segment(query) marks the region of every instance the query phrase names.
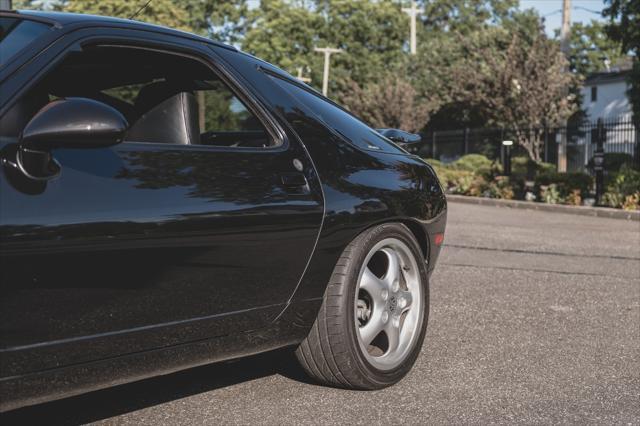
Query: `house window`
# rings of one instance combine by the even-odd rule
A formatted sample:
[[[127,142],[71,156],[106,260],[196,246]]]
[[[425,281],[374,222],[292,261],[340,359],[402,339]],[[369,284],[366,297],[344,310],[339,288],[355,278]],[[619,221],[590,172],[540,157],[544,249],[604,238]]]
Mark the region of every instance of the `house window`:
[[[592,86],[591,89],[591,102],[596,102],[597,100],[597,86]]]

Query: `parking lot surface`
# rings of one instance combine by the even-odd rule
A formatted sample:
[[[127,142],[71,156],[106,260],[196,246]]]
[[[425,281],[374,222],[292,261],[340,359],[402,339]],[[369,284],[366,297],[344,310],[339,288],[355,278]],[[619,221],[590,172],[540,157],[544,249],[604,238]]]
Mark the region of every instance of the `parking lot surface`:
[[[172,424],[430,424],[543,423],[640,424],[640,222],[450,203],[446,245],[431,283],[431,313],[424,348],[412,372],[399,385],[377,392],[356,392],[318,386],[307,380],[288,351],[279,351],[229,363],[207,366],[9,413],[0,418],[0,424],[77,424],[82,423],[147,425]]]

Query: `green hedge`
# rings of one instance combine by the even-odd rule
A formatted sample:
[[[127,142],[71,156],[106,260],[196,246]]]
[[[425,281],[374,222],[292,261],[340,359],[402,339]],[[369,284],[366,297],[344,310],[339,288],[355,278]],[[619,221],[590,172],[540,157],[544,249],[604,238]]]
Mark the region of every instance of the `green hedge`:
[[[589,196],[593,183],[593,178],[589,175],[582,173],[556,173],[554,165],[547,163],[537,163],[530,160],[526,157],[513,157],[512,162],[512,176],[502,176],[502,168],[500,164],[478,154],[469,154],[449,164],[443,164],[436,160],[427,160],[434,168],[442,184],[449,193],[464,195],[509,199],[525,199],[533,195],[536,200],[552,203],[581,204],[583,199]]]

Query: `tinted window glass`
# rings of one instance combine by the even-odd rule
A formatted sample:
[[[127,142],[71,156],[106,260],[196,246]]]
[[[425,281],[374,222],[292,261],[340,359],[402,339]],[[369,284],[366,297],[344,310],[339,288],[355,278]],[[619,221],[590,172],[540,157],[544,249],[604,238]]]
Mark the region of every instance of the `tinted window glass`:
[[[0,65],[7,63],[9,59],[29,45],[29,44],[49,30],[50,26],[42,23],[14,18],[0,17]]]
[[[218,80],[209,80],[202,83],[203,89],[196,92],[203,110],[201,121],[201,125],[204,131],[252,131],[263,130],[263,126],[258,120],[222,81]]]
[[[307,106],[328,126],[347,140],[360,147],[366,149],[394,153],[404,153],[404,151],[351,114],[327,101],[315,94],[283,79],[270,75],[275,82],[300,102]]]
[[[28,120],[50,100],[61,98],[76,97],[90,98],[106,104],[120,111],[130,124],[125,140],[129,142],[206,145],[241,148],[266,148],[276,146],[281,142],[273,138],[256,114],[234,94],[233,90],[206,64],[188,57],[151,50],[117,46],[86,46],[82,52],[75,51],[70,53],[31,90],[31,95],[20,100],[12,109],[21,116],[11,128],[9,135],[18,135]],[[4,124],[6,114],[0,120],[0,125]]]

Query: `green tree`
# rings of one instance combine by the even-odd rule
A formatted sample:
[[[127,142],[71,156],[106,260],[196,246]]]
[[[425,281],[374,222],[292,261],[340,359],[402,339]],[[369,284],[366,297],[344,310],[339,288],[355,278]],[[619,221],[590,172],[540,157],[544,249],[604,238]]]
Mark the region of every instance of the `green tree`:
[[[317,45],[324,22],[323,18],[306,7],[283,0],[262,0],[258,8],[252,10],[249,17],[251,24],[244,37],[241,45],[244,50],[293,73],[298,66],[315,70],[312,79],[317,83],[321,80],[321,63],[318,56],[313,50]]]
[[[484,58],[476,56],[477,64],[470,64],[467,60],[469,45],[476,45],[489,50],[494,57],[508,48],[511,35],[517,35],[520,43],[531,44],[539,32],[540,18],[534,10],[519,11],[514,8],[514,1],[476,2],[455,1],[450,3],[437,1],[431,4],[432,9],[427,8],[429,26],[425,26],[421,34],[422,38],[418,46],[418,54],[414,57],[406,57],[407,69],[420,96],[429,104],[438,104],[442,106],[430,116],[429,129],[444,129],[486,126],[490,121],[489,113],[471,99],[456,96],[459,87],[466,82],[453,79],[451,71],[461,67],[470,66],[474,69],[484,62]]]
[[[246,0],[179,0],[174,3],[183,6],[189,15],[189,23],[194,32],[213,39],[219,41],[232,44],[241,41],[249,21],[247,18],[249,14],[249,8]]]
[[[422,36],[429,37],[433,31],[456,33],[466,33],[476,31],[480,28],[484,28],[494,25],[500,25],[504,20],[509,18],[515,12],[518,5],[518,0],[437,0],[429,1],[425,0],[421,2],[424,9],[424,14],[422,19],[425,29]]]
[[[640,1],[636,0],[604,0],[609,5],[603,12],[604,16],[610,18],[606,29],[607,33],[611,39],[620,43],[622,52],[625,53],[630,51],[634,54],[632,70],[629,77],[630,88],[629,95],[633,108],[634,121],[640,126],[640,14]]]
[[[565,88],[575,84],[575,74],[564,72],[567,62],[561,54],[557,43],[547,38],[540,27],[536,36],[530,43],[523,41],[519,35],[508,32],[501,28],[497,28],[492,31],[482,33],[477,36],[461,38],[460,42],[465,52],[463,60],[450,70],[453,98],[482,110],[490,124],[507,129],[513,132],[516,142],[526,150],[533,161],[541,161],[542,129],[545,125],[552,126],[567,118],[577,109],[575,97],[571,95],[566,95]]]
[[[378,82],[372,82],[363,87],[351,80],[343,97],[344,104],[354,113],[374,127],[381,128],[397,128],[412,132],[420,131],[428,121],[430,114],[439,106],[437,102],[429,103],[423,98],[419,97],[414,87],[405,79],[395,74],[389,74]]]
[[[593,20],[588,24],[579,23],[574,23],[571,28],[570,48],[569,55],[570,69],[580,75],[585,76],[591,73],[602,71],[606,69],[605,64],[606,60],[613,66],[620,63],[628,56],[621,51],[621,44],[608,37],[605,31],[605,25],[597,21]]]
[[[303,2],[296,2],[281,0],[262,0],[258,8],[252,11],[251,23],[242,43],[242,49],[294,73],[297,67],[310,68],[312,84],[319,86],[322,80],[323,56],[315,52],[313,48],[329,46],[343,49],[343,53],[331,56],[330,95],[341,100],[342,92],[352,80],[362,85],[378,79],[402,61],[403,49],[407,36],[408,21],[406,15],[402,14],[398,4],[390,0],[382,0],[375,2],[364,0],[343,1],[339,0],[323,0]]]
[[[162,0],[154,0],[147,5],[136,17],[137,20],[170,27],[187,31],[193,31],[190,25],[191,19],[186,9],[186,4],[184,1]],[[122,18],[128,18],[135,14],[146,2],[141,0],[137,1],[123,0],[66,0],[59,4],[58,8],[63,11],[68,12],[83,13],[110,16]]]

